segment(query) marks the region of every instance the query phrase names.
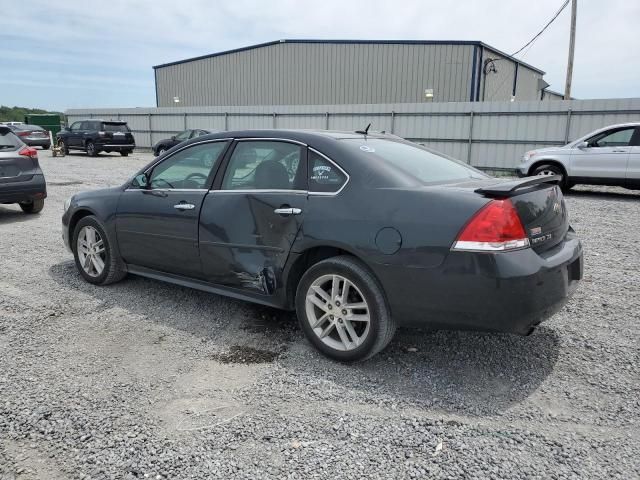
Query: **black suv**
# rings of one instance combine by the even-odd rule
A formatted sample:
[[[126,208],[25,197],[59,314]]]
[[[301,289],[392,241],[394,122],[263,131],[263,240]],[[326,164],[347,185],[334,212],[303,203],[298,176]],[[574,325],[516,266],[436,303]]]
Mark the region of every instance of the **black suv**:
[[[69,154],[69,150],[81,150],[86,151],[89,156],[95,156],[102,151],[109,153],[113,151],[118,152],[123,156],[127,156],[135,147],[135,140],[126,122],[118,121],[88,120],[76,121],[68,127],[61,131],[56,135],[58,146],[63,147],[65,154]]]

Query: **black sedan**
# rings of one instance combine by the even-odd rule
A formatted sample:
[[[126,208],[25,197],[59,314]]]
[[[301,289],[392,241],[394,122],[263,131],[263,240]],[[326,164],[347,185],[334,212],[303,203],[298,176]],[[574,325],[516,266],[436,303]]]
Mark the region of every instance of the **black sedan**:
[[[455,160],[392,135],[313,131],[229,131],[193,139],[154,161],[120,187],[77,194],[67,202],[62,220],[64,241],[74,254],[78,270],[89,283],[104,285],[120,280],[130,273],[284,309],[296,310],[302,329],[313,344],[326,355],[345,362],[367,358],[382,350],[392,338],[397,325],[497,331],[527,334],[563,306],[582,278],[582,246],[569,224],[564,199],[554,177],[536,177],[513,181],[499,181]]]
[[[163,155],[168,150],[177,145],[185,141],[204,135],[214,133],[216,131],[200,129],[187,129],[169,138],[163,139],[157,142],[152,146],[152,150],[155,156]]]

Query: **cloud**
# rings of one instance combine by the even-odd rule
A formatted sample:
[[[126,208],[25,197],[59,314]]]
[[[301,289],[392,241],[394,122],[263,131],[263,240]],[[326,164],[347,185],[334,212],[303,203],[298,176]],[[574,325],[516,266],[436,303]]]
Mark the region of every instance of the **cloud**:
[[[454,2],[407,0],[394,2],[378,0],[326,0],[322,2],[235,0],[231,2],[196,0],[177,3],[164,0],[89,2],[82,9],[72,2],[52,2],[45,0],[31,0],[20,5],[20,9],[4,9],[0,22],[0,43],[6,47],[0,55],[2,83],[13,87],[0,89],[0,102],[63,109],[73,106],[107,106],[120,101],[122,106],[149,106],[155,103],[152,65],[283,38],[480,40],[506,52],[516,51],[541,28],[561,4],[560,0],[529,1],[473,0]],[[596,98],[640,96],[640,66],[634,61],[638,54],[639,37],[636,24],[640,14],[640,2],[608,0],[604,9],[602,2],[579,2],[573,95],[582,98]],[[563,90],[567,55],[569,12],[568,7],[521,59],[547,72],[546,79],[554,90]],[[111,95],[102,94],[110,85],[114,86]],[[43,90],[34,96],[34,82]]]

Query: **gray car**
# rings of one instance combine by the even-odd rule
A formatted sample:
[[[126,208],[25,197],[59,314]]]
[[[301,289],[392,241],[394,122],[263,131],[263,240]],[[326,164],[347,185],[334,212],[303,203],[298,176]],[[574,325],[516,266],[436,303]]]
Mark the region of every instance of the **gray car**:
[[[549,175],[562,175],[561,187],[566,190],[577,184],[609,185],[620,186],[632,189],[640,189],[640,122],[608,126],[592,132],[564,146],[539,149],[526,152],[518,168],[518,176]]]
[[[12,131],[9,127],[0,125],[0,204],[7,204],[18,203],[25,213],[37,213],[41,211],[44,205],[44,200],[47,195],[45,179],[39,165],[37,150],[30,146],[25,145]]]

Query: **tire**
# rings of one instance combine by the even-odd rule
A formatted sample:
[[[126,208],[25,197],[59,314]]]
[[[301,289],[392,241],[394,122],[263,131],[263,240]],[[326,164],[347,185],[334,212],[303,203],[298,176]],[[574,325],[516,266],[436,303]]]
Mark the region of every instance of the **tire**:
[[[122,151],[121,150],[120,155],[124,157],[128,156],[130,152],[128,151]]]
[[[164,154],[167,150],[167,149],[164,145],[158,148],[156,156],[160,156]]]
[[[60,139],[58,142],[58,148],[59,146],[62,150],[65,156],[68,155],[69,155],[69,149],[67,144],[64,140]]]
[[[559,183],[560,188],[564,191],[569,189],[567,180],[566,175],[563,170],[559,167],[553,164],[544,164],[537,167],[533,172],[533,176],[546,175],[559,175],[563,178]]]
[[[98,155],[98,151],[93,142],[89,141],[86,144],[86,151],[88,156],[95,157]]]
[[[45,145],[43,146],[42,147],[43,150],[48,150],[50,149],[50,145]]]
[[[88,282],[97,285],[106,285],[120,281],[126,276],[126,269],[122,260],[116,251],[102,223],[94,216],[90,215],[82,218],[77,224],[73,233],[72,240],[72,246],[76,267],[84,279]],[[86,238],[84,229],[93,229],[96,235],[94,238],[96,240],[93,245],[89,245],[87,249],[94,248],[96,252],[100,251],[99,242],[101,239],[103,250],[99,253],[93,256],[99,257],[103,266],[102,270],[98,271],[98,263],[94,263],[90,258],[89,261],[81,250],[78,239],[82,235],[84,240]],[[84,256],[84,263],[81,257]],[[89,266],[83,266],[83,263]]]
[[[295,299],[297,316],[301,327],[310,342],[322,353],[332,359],[344,362],[350,362],[368,359],[384,349],[392,339],[397,327],[390,313],[382,288],[371,272],[358,260],[349,256],[339,256],[324,260],[310,267],[303,275],[298,285]],[[344,280],[350,282],[347,304],[340,305],[339,299],[344,292]],[[323,290],[325,297],[332,298],[331,305],[316,294],[318,288]],[[338,286],[335,297],[328,291],[338,277]],[[369,321],[349,321],[348,318],[365,318],[367,313]],[[346,305],[357,305],[367,307],[349,309]],[[307,301],[309,293],[316,298],[314,302]],[[329,332],[324,338],[319,337],[322,331]],[[347,343],[342,339],[346,334]],[[312,322],[317,324],[314,329]],[[318,306],[318,300],[323,307]],[[321,324],[317,322],[320,316]]]
[[[36,214],[42,211],[44,204],[44,199],[38,199],[30,202],[25,202],[19,204],[24,213],[31,214]]]

